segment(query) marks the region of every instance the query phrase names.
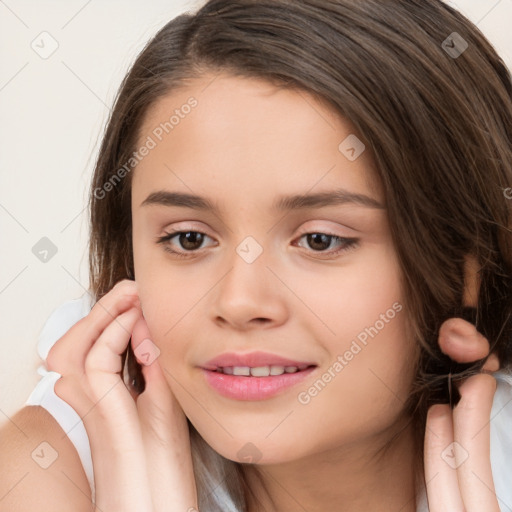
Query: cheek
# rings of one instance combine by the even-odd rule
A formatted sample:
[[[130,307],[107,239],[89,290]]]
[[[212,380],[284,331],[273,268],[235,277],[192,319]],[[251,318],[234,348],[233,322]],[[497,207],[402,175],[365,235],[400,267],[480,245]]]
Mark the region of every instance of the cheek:
[[[390,246],[384,245],[373,250],[358,251],[351,257],[346,266],[319,272],[310,279],[294,278],[294,292],[305,301],[310,311],[322,322],[315,320],[310,322],[311,315],[307,315],[308,323],[305,328],[315,327],[317,339],[325,341],[329,352],[342,352],[350,348],[350,341],[356,337],[363,343],[377,331],[390,331],[389,325],[399,323],[404,315],[400,282],[400,270],[393,250]]]
[[[145,319],[154,341],[161,351],[164,345],[163,341],[173,335],[174,327],[185,313],[186,293],[190,289],[182,284],[178,276],[179,270],[174,269],[166,260],[161,247],[151,247],[151,243],[137,236],[139,231],[134,224],[133,239],[133,247],[135,278],[138,286],[141,305]]]
[[[322,418],[322,438],[320,442],[326,449],[334,444],[355,442],[382,432],[395,422],[402,411],[407,399],[409,389],[413,376],[413,352],[405,332],[403,309],[379,331],[372,331],[364,343],[355,337],[340,338],[337,348],[332,347],[331,359],[325,366],[322,373],[299,390],[299,408],[296,416],[301,419],[296,426],[302,433],[313,432],[318,428],[318,418]]]
[[[372,416],[377,422],[376,409],[383,420],[391,418],[400,411],[407,398],[413,374],[416,349],[407,329],[406,313],[400,281],[400,271],[394,252],[388,247],[371,255],[371,260],[360,261],[341,277],[338,283],[330,281],[329,289],[333,291],[331,298],[322,305],[317,304],[325,322],[331,329],[332,336],[322,335],[326,350],[330,355],[330,361],[325,365],[330,371],[318,384],[319,389],[326,382],[324,396],[318,400],[319,411],[323,408],[328,408],[330,401],[337,401],[349,410],[364,410],[369,420]],[[334,422],[343,420],[343,413],[339,414]]]
[[[161,280],[149,281],[137,280],[139,288],[139,294],[144,318],[152,335],[153,340],[159,347],[162,350],[178,329],[180,319],[185,313],[182,302],[178,301],[178,296],[162,284]]]
[[[172,275],[170,275],[170,266],[165,264],[149,245],[149,243],[137,238],[138,231],[134,225],[133,247],[135,278],[139,292],[139,296],[144,318],[152,335],[153,341],[162,351],[162,340],[173,332],[170,330],[176,322],[177,310],[179,290],[182,291]]]
[[[153,342],[160,350],[159,360],[162,367],[172,374],[182,373],[190,362],[190,351],[200,331],[200,322],[204,320],[205,316],[201,314],[198,304],[206,292],[202,286],[188,285],[177,277],[175,272],[167,277],[165,267],[161,273],[156,273],[147,279],[137,279],[140,299],[144,317]]]

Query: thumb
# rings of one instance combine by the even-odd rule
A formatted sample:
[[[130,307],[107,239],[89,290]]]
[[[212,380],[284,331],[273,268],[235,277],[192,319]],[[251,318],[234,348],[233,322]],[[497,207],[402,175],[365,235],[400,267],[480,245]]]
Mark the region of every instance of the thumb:
[[[137,361],[142,367],[142,372],[145,382],[145,393],[147,390],[149,394],[165,392],[168,386],[164,373],[158,361],[160,354],[160,350],[157,345],[153,342],[148,326],[142,314],[135,324],[132,331],[132,348]]]
[[[161,366],[159,360],[160,350],[156,344],[152,341],[150,332],[146,322],[141,314],[132,331],[132,346],[136,359],[142,366],[142,373],[145,383],[145,387],[144,392],[137,398],[143,398],[143,407],[154,411],[155,407],[166,414],[182,416],[183,413],[170,388],[167,377],[173,378],[171,374]]]
[[[137,397],[137,406],[142,427],[149,474],[152,488],[152,497],[155,512],[169,510],[169,503],[173,504],[172,510],[197,510],[197,491],[193,468],[188,424],[187,419],[179,403],[175,397],[167,381],[168,377],[173,378],[171,374],[161,366],[159,359],[160,351],[152,341],[145,319],[142,316],[133,328],[132,343],[136,357],[142,365],[142,373],[145,380],[145,390]]]
[[[439,330],[439,345],[442,352],[458,363],[470,363],[485,358],[489,353],[489,341],[477,330],[473,324],[461,318],[454,317],[446,320],[441,326]]]

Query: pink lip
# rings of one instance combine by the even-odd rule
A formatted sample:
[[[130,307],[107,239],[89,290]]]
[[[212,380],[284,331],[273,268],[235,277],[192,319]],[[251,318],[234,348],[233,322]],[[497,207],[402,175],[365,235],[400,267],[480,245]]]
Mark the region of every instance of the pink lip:
[[[293,373],[287,373],[277,376],[259,377],[227,375],[221,372],[209,370],[202,368],[201,370],[208,384],[220,394],[228,398],[239,400],[263,400],[271,397],[290,387],[295,385],[302,381],[314,371],[317,367],[309,367],[304,370]]]
[[[219,368],[238,366],[250,367],[273,366],[295,366],[299,367],[306,366],[316,366],[315,363],[288,359],[271,353],[256,351],[257,352],[245,353],[224,353],[206,362],[201,368],[214,371]]]

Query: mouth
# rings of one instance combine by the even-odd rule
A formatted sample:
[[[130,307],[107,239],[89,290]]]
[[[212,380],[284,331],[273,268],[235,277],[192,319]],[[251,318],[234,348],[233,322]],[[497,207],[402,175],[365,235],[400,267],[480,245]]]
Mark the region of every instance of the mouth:
[[[228,399],[242,401],[259,401],[271,398],[295,387],[304,382],[318,367],[317,365],[304,365],[300,367],[293,366],[289,367],[271,365],[260,367],[219,367],[215,369],[210,369],[201,368],[205,381],[211,390]]]
[[[259,377],[279,376],[284,374],[288,374],[301,372],[311,368],[316,367],[316,365],[312,365],[304,364],[305,365],[295,366],[268,365],[252,367],[246,366],[232,366],[218,367],[215,369],[205,370],[224,374],[243,377]]]
[[[292,359],[280,355],[262,351],[255,351],[251,352],[225,352],[204,363],[202,369],[213,371],[219,371],[226,374],[241,376],[258,376],[281,375],[284,373],[293,373],[297,371],[303,371],[311,366],[317,366],[313,361]]]

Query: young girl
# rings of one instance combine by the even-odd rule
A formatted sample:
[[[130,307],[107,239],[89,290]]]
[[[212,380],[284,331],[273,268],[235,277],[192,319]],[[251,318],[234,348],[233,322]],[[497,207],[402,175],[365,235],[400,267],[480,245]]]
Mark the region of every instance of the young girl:
[[[195,14],[182,15],[168,23],[146,46],[122,84],[103,140],[91,187],[90,292],[57,311],[44,329],[40,347],[48,371],[24,408],[4,430],[0,510],[192,511],[480,511],[512,510],[512,434],[512,242],[512,83],[505,65],[473,23],[439,0],[299,0],[210,0]]]

